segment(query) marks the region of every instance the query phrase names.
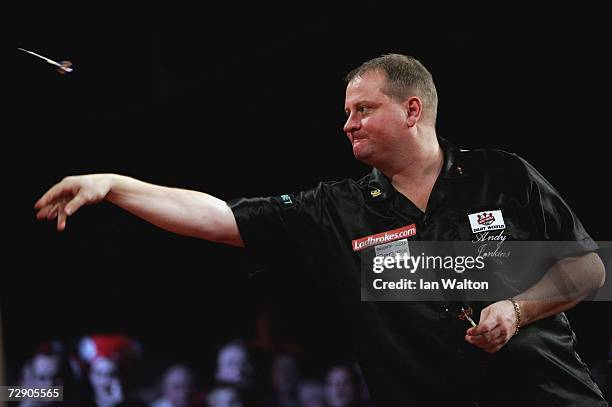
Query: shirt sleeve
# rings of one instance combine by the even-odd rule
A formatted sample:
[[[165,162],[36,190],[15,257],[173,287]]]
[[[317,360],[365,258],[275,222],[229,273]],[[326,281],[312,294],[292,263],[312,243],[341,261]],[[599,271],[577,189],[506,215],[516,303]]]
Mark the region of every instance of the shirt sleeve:
[[[268,197],[242,198],[227,201],[232,210],[250,263],[251,273],[255,273],[273,267],[287,267],[304,266],[309,260],[308,253],[322,249],[317,247],[323,226],[322,186],[320,184],[317,188],[299,193]]]
[[[598,246],[591,238],[574,212],[551,184],[528,162],[521,158],[527,173],[529,184],[529,203],[541,240],[559,242],[552,253],[556,260],[572,256],[579,256],[597,250]]]

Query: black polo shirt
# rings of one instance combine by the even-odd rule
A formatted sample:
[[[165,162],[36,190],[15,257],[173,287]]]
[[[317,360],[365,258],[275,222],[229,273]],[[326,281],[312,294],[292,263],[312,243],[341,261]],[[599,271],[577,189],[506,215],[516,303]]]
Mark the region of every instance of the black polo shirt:
[[[338,300],[335,304],[350,329],[357,359],[362,369],[373,399],[378,406],[439,405],[471,405],[475,400],[481,405],[606,405],[586,368],[574,351],[575,338],[564,313],[525,326],[501,351],[491,355],[465,341],[466,322],[457,318],[444,302],[389,302],[361,301],[361,252],[355,249],[355,241],[412,225],[416,232],[408,237],[408,241],[471,241],[474,237],[474,229],[469,219],[480,213],[503,214],[504,234],[509,240],[545,241],[573,241],[567,253],[555,253],[558,258],[589,252],[597,248],[573,212],[549,183],[529,164],[517,155],[498,150],[460,150],[446,140],[439,138],[444,154],[444,165],[432,191],[424,213],[391,185],[388,179],[376,169],[362,179],[320,183],[316,188],[301,193],[262,198],[245,198],[229,201],[254,269],[275,267],[299,276],[304,271],[311,273]],[[475,316],[485,306],[475,304]]]

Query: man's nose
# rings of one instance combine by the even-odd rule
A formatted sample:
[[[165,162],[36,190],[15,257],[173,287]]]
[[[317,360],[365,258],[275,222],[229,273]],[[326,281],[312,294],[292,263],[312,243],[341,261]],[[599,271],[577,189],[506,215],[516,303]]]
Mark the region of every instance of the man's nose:
[[[347,119],[343,127],[343,131],[346,133],[350,133],[350,132],[358,130],[360,127],[360,121],[356,118],[354,114],[350,114]]]

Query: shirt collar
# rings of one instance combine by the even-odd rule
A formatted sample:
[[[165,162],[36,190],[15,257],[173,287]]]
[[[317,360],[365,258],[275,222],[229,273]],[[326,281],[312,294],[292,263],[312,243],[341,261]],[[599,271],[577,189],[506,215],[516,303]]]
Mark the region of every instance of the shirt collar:
[[[438,140],[444,155],[444,163],[439,176],[446,179],[463,178],[469,176],[469,174],[466,170],[462,158],[461,150],[452,143],[445,139],[438,136]]]
[[[461,159],[461,150],[452,143],[443,138],[438,137],[439,144],[443,151],[444,161],[439,177],[446,179],[453,179],[469,177],[469,173],[467,173]],[[388,199],[395,190],[390,181],[379,169],[373,168],[371,172],[369,181],[365,192],[368,200],[374,200],[378,201]]]

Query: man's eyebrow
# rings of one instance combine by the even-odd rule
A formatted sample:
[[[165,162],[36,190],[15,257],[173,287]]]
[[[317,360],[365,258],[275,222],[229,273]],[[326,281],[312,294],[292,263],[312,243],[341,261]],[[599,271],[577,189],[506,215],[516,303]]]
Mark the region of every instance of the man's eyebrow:
[[[373,100],[367,99],[361,99],[351,103],[351,105],[357,106],[364,105],[375,106],[375,107],[380,105],[382,103]],[[348,107],[346,105],[345,107],[345,111],[348,111]]]
[[[371,100],[365,99],[360,99],[348,104],[351,105],[355,105],[370,104],[374,104],[375,102]]]

